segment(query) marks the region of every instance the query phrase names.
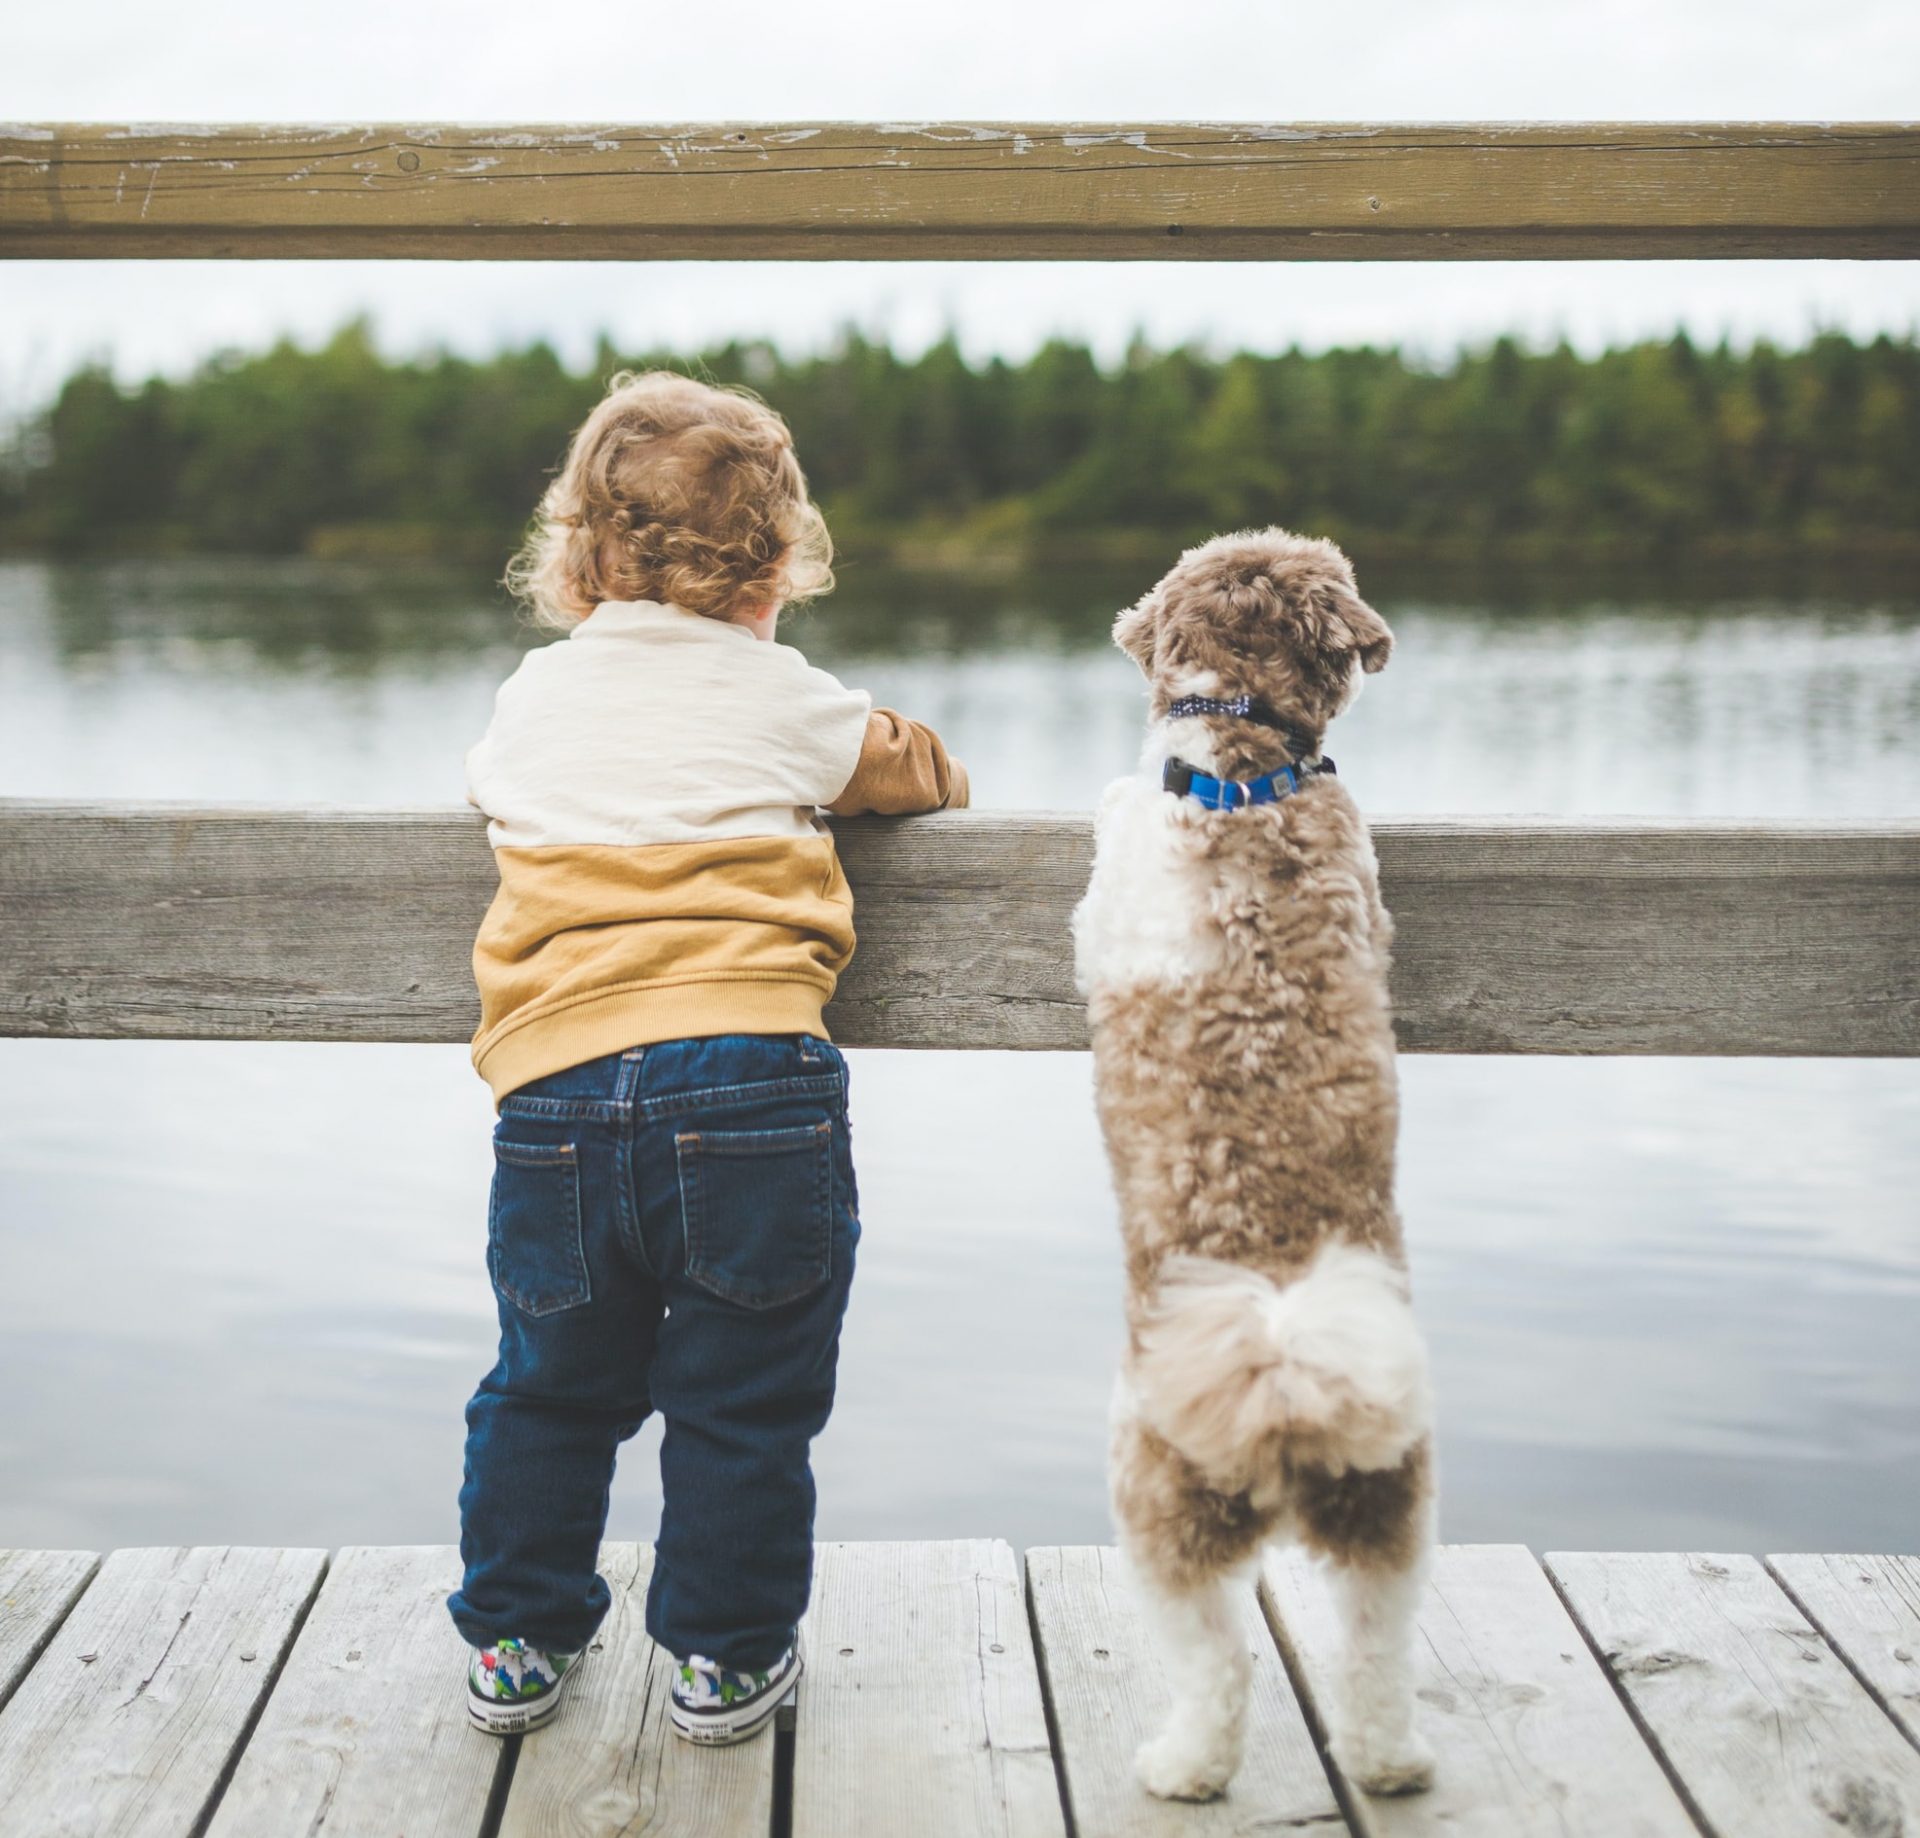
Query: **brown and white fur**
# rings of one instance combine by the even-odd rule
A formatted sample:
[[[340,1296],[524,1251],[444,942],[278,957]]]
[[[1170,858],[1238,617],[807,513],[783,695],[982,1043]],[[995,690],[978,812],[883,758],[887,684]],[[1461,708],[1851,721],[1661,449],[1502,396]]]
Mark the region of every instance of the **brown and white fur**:
[[[1241,782],[1318,752],[1326,728],[1393,648],[1389,628],[1359,597],[1348,561],[1334,545],[1270,529],[1220,537],[1189,552],[1113,629],[1150,683],[1151,715],[1142,776],[1111,787],[1099,812],[1094,875],[1074,921],[1078,975],[1090,1007],[1099,1112],[1115,1182],[1127,1259],[1129,1341],[1115,1391],[1109,1475],[1116,1518],[1167,1665],[1173,1703],[1164,1729],[1139,1750],[1139,1777],[1160,1796],[1197,1800],[1222,1793],[1241,1760],[1251,1668],[1234,1593],[1266,1544],[1293,1539],[1330,1560],[1347,1643],[1331,1728],[1333,1754],[1348,1777],[1371,1793],[1413,1792],[1431,1783],[1431,1755],[1413,1726],[1411,1629],[1432,1538],[1433,1482],[1426,1350],[1409,1305],[1402,1235],[1393,1196],[1398,1091],[1386,983],[1390,934],[1366,823],[1338,778],[1315,777],[1280,802],[1216,813],[1159,785],[1166,757]],[[1225,715],[1168,717],[1177,697],[1246,693],[1284,719],[1285,730]]]

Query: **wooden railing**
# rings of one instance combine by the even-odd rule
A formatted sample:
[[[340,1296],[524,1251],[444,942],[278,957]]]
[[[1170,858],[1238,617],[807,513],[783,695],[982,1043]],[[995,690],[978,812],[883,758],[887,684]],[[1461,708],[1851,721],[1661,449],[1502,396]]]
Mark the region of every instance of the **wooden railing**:
[[[1384,893],[1397,921],[1394,1003],[1402,1048],[1424,1052],[1899,1055],[1920,1054],[1920,823],[1851,825],[1441,820],[1378,823]],[[468,953],[495,881],[482,823],[471,811],[337,811],[0,803],[0,1035],[403,1041],[465,1040],[478,1019]],[[855,892],[860,947],[828,1019],[836,1038],[850,1045],[1070,1049],[1086,1045],[1083,1008],[1074,990],[1067,921],[1090,867],[1090,823],[1079,816],[962,813],[900,822],[860,820],[834,826]]]
[[[926,123],[909,125],[796,123],[629,126],[0,126],[0,255],[54,257],[414,257],[492,259],[1380,259],[1920,256],[1920,128],[1905,124],[1510,124],[1450,126]]]
[[[0,257],[1447,259],[1610,257],[1920,257],[1920,128],[1911,123],[1405,126],[919,124],[915,125],[0,127]],[[1385,892],[1399,922],[1395,998],[1402,1046],[1427,1052],[1913,1054],[1920,1051],[1920,825],[1437,821],[1378,824]],[[0,1034],[421,1041],[465,1038],[476,1016],[466,953],[493,882],[481,827],[469,812],[323,812],[0,804]],[[831,1016],[851,1044],[1071,1048],[1085,1044],[1065,925],[1089,865],[1084,818],[978,814],[837,828],[859,903],[860,950]]]

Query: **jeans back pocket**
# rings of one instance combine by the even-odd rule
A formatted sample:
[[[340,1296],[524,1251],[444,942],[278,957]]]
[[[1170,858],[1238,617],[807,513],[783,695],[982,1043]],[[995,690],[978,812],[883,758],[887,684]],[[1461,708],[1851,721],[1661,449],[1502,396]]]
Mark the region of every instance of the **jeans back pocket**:
[[[489,1214],[489,1271],[496,1288],[523,1313],[538,1318],[581,1305],[591,1298],[583,1238],[579,1168],[575,1145],[517,1143],[495,1139],[496,1164]]]
[[[677,1133],[675,1144],[689,1279],[714,1295],[748,1308],[765,1309],[795,1300],[823,1287],[830,1277],[833,1212],[833,1125],[829,1119],[815,1124],[768,1130],[700,1130]]]

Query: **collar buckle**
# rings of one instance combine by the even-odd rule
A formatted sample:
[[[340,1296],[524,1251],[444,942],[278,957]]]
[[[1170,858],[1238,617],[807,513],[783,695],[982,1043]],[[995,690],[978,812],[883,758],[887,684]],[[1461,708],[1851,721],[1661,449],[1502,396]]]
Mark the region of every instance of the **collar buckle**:
[[[1304,789],[1311,780],[1320,776],[1336,776],[1333,760],[1324,756],[1317,760],[1283,765],[1256,779],[1246,782],[1214,778],[1177,759],[1168,759],[1163,766],[1162,789],[1177,796],[1191,796],[1210,810],[1231,811],[1277,802]]]

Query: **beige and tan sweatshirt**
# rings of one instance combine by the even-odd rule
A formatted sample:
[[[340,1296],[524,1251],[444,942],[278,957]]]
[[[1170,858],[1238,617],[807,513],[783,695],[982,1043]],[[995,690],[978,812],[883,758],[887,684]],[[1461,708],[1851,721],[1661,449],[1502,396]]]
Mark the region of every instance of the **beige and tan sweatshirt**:
[[[848,689],[787,645],[759,640],[747,629],[651,602],[606,602],[562,640],[531,652],[499,691],[492,724],[467,757],[468,799],[486,814],[500,882],[473,949],[483,1014],[471,1056],[497,1099],[535,1078],[627,1047],[676,1038],[736,1033],[826,1033],[821,1013],[854,949],[852,895],[819,812],[903,814],[967,804],[967,775],[930,730]]]

